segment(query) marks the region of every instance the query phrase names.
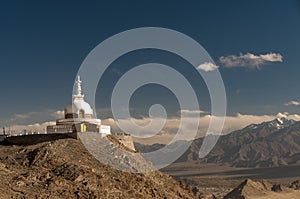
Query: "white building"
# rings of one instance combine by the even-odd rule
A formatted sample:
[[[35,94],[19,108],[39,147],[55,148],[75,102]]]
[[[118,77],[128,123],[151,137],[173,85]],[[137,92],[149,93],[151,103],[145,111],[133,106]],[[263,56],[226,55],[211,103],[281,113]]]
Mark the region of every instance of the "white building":
[[[81,85],[82,81],[80,80],[80,76],[77,76],[75,94],[74,92],[72,103],[65,108],[64,112],[65,118],[56,120],[56,125],[52,125],[47,127],[47,133],[64,133],[87,132],[98,132],[102,134],[111,134],[110,126],[104,125],[101,124],[101,120],[94,117],[93,109],[91,107],[84,99],[84,95],[82,94]]]

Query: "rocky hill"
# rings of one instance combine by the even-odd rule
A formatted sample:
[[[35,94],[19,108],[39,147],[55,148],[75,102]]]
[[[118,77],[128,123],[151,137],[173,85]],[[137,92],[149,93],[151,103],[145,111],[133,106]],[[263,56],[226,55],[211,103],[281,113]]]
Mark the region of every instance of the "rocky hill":
[[[300,123],[293,120],[289,120],[285,118],[279,118],[272,121],[266,122],[259,124],[252,124],[240,130],[235,131],[229,134],[221,136],[212,151],[203,159],[199,159],[199,151],[204,138],[195,139],[188,150],[177,160],[178,162],[195,161],[202,163],[210,163],[225,164],[237,167],[265,167],[280,166],[292,164],[300,164]],[[136,143],[136,149],[147,152],[159,148],[163,147],[163,145],[142,146]],[[170,148],[175,148],[171,146],[167,146]]]
[[[225,199],[234,199],[263,198],[272,199],[279,198],[277,199],[286,198],[300,198],[299,181],[296,181],[290,184],[285,185],[279,184],[274,184],[268,181],[263,180],[261,181],[253,181],[249,179],[247,179],[243,182],[237,187],[227,194],[224,198]]]
[[[25,146],[7,145],[0,145],[0,198],[101,198],[198,198],[202,197],[212,198],[211,194],[202,192],[195,188],[189,187],[158,171],[154,171],[149,173],[144,174],[124,172],[114,169],[97,161],[87,150],[83,145],[80,140],[70,139],[63,139],[54,141]],[[117,146],[113,144],[107,139],[103,138],[103,142],[109,143],[103,150],[103,154],[108,153],[120,162],[133,162],[136,155],[126,157],[119,157],[112,151]],[[147,167],[151,166],[146,161],[138,164]],[[133,163],[132,167],[136,166]]]

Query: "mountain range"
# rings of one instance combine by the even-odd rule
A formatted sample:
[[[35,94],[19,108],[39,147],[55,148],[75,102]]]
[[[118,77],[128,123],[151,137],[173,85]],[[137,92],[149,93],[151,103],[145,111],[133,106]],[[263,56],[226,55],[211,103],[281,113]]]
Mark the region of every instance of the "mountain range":
[[[184,162],[211,163],[222,164],[237,167],[271,167],[295,164],[300,164],[300,122],[285,118],[276,118],[274,120],[257,124],[252,124],[244,128],[225,135],[220,136],[217,143],[212,150],[206,157],[199,159],[199,151],[204,138],[198,138],[193,141],[188,149],[176,162]],[[165,146],[161,144],[143,145],[136,143],[135,146],[139,151],[146,152],[156,150]],[[172,144],[166,148],[173,148]],[[188,141],[180,141],[184,143]],[[175,143],[178,147],[179,143]]]

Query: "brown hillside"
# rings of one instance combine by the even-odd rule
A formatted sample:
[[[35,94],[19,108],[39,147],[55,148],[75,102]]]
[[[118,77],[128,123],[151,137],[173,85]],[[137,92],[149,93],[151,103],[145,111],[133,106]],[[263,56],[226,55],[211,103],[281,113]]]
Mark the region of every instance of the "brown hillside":
[[[51,141],[28,146],[8,146],[0,145],[0,198],[99,198],[189,198],[200,197],[201,193],[198,191],[194,194],[192,190],[169,176],[156,171],[145,174],[122,172],[114,169],[97,161],[86,149],[79,140],[69,139]],[[110,144],[111,148],[115,148],[115,145]],[[127,157],[129,163],[132,157]],[[108,139],[103,141],[109,143]]]
[[[300,191],[297,189],[297,185],[298,181],[291,183],[291,185],[274,184],[268,181],[263,180],[261,181],[253,181],[249,179],[247,179],[243,182],[237,187],[227,194],[224,198],[225,199],[249,199],[254,198],[258,199],[262,198],[269,199],[296,198],[300,198]]]

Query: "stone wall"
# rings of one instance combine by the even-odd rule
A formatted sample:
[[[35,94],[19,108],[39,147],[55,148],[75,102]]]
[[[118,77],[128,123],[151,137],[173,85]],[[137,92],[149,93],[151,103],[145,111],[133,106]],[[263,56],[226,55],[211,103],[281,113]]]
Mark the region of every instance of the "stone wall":
[[[36,134],[30,135],[14,136],[6,137],[5,142],[5,143],[9,144],[22,145],[30,145],[39,143],[44,142],[58,140],[56,139],[72,138],[77,139],[77,134],[75,133],[58,133],[54,134],[50,133],[52,134]]]
[[[43,142],[52,141],[59,139],[72,138],[76,139],[78,138],[77,133],[51,133],[47,134],[34,134],[30,135],[14,136],[6,137],[5,142],[5,143],[9,144],[22,145],[30,145],[39,143]],[[114,139],[129,149],[136,152],[132,138],[130,134],[123,133],[120,133],[113,135]],[[99,133],[99,136],[103,135]]]

